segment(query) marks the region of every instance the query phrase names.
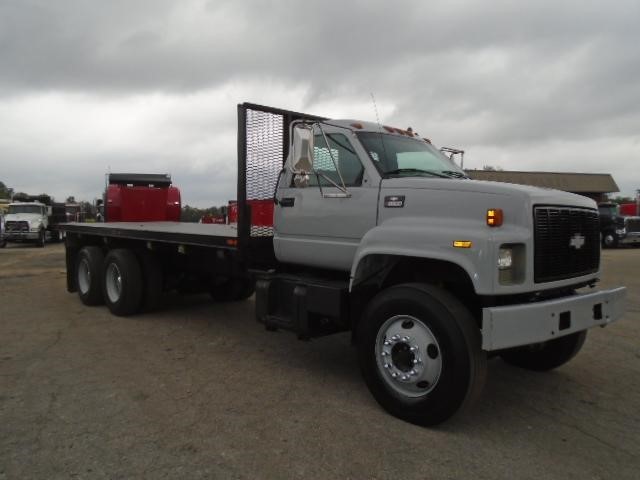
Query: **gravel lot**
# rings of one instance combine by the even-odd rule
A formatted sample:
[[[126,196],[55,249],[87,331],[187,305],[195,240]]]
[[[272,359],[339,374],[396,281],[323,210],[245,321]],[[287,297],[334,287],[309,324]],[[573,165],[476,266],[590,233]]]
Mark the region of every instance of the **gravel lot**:
[[[499,359],[490,360],[488,381],[479,405],[468,414],[436,429],[419,428],[389,416],[378,407],[361,380],[347,333],[303,343],[289,333],[269,333],[253,319],[253,300],[229,305],[214,304],[205,296],[186,297],[168,296],[163,312],[128,318],[112,317],[104,307],[84,307],[75,294],[66,293],[63,245],[48,245],[44,250],[13,244],[0,252],[0,479],[55,478],[343,478],[366,479],[485,478],[640,479],[640,248],[603,251],[604,286],[628,286],[627,316],[609,328],[592,330],[579,357],[553,373],[533,373],[508,366]]]

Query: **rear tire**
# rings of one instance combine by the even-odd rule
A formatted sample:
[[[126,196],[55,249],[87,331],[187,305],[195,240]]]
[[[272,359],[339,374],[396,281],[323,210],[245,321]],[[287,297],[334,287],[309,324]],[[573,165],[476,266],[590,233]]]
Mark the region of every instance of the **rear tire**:
[[[63,241],[65,237],[64,232],[60,230],[54,230],[52,231],[51,232],[51,241],[55,243],[59,243]]]
[[[103,304],[102,281],[102,270],[104,258],[103,252],[99,247],[93,246],[88,246],[81,249],[77,255],[75,267],[75,281],[79,297],[83,304],[90,306]]]
[[[143,287],[143,278],[140,263],[132,251],[125,249],[114,249],[108,253],[104,261],[103,272],[103,297],[105,302],[112,314],[119,316],[127,316],[138,312],[141,306]]]
[[[587,330],[551,340],[546,342],[518,347],[501,352],[500,355],[505,362],[518,367],[530,370],[539,371],[547,371],[558,367],[568,362],[579,352],[583,345],[587,335]]]
[[[357,327],[358,355],[361,372],[370,391],[381,406],[392,415],[411,423],[425,426],[438,424],[448,419],[456,413],[474,403],[481,391],[486,377],[486,355],[481,349],[480,331],[468,310],[448,292],[430,285],[413,283],[393,286],[381,292],[372,300]]]

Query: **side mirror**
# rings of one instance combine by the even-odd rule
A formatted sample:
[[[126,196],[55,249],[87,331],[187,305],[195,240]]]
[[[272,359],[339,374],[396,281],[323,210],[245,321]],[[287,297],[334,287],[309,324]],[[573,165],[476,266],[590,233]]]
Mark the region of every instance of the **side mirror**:
[[[296,124],[293,129],[293,151],[291,165],[291,169],[294,174],[301,175],[307,175],[313,171],[314,136],[312,127],[304,124]]]

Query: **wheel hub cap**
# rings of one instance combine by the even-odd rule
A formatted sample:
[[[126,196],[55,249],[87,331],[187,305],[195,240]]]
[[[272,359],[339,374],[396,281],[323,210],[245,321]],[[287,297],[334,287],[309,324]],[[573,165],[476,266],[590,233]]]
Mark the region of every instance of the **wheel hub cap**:
[[[114,263],[110,263],[107,269],[105,277],[107,294],[109,298],[109,300],[113,303],[117,302],[120,298],[122,289],[122,279],[120,271],[118,267]]]
[[[435,387],[442,371],[442,361],[439,344],[433,333],[422,321],[410,316],[404,315],[391,317],[381,327],[378,334],[376,344],[376,358],[380,373],[385,381],[397,392],[410,397],[417,397],[425,395]]]

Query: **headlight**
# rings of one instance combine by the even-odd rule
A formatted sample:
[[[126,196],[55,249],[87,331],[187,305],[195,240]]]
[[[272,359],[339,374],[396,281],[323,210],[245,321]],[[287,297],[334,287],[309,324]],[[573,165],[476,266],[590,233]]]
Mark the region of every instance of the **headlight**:
[[[42,222],[41,220],[37,220],[30,223],[30,229],[31,231],[35,231],[39,230],[42,224]]]
[[[513,263],[512,253],[512,249],[509,247],[505,248],[501,248],[499,249],[497,265],[500,270],[511,268]]]
[[[625,235],[626,233],[626,228],[621,228],[623,229],[616,229],[616,234],[619,235]]]
[[[525,278],[525,265],[526,261],[524,244],[502,244],[498,250],[497,265],[499,276],[499,283],[503,285],[511,285],[523,283]]]

